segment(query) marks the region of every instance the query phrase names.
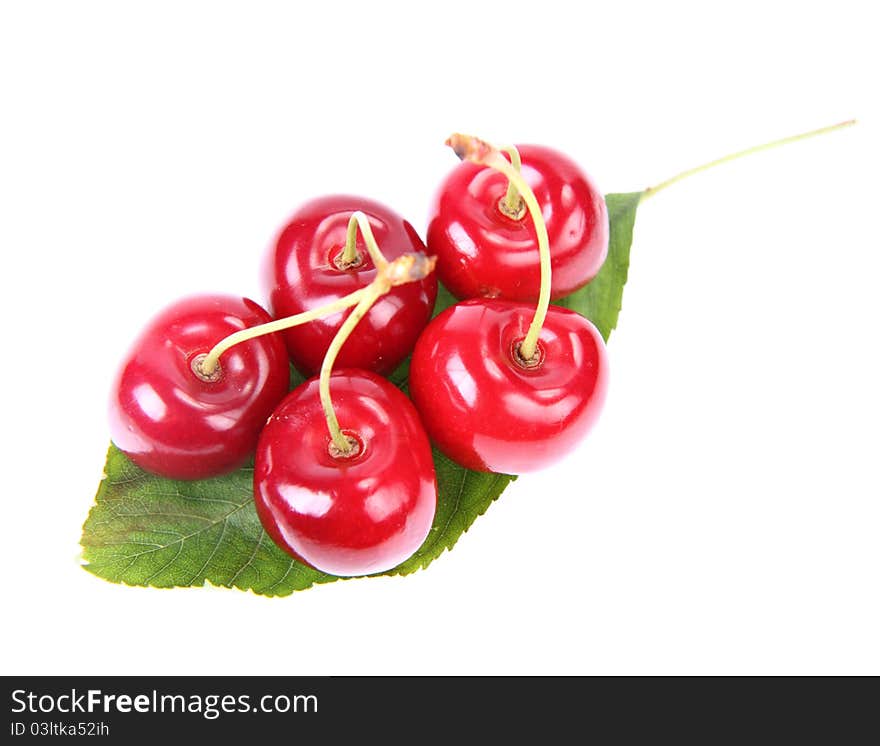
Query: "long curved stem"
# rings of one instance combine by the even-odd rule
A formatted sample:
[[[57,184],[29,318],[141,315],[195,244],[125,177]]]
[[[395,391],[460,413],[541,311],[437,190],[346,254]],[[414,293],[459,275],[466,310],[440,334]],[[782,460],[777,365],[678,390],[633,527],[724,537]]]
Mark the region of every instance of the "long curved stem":
[[[775,140],[732,153],[698,166],[686,170],[654,186],[645,189],[641,197],[641,201],[678,182],[691,176],[731,161],[762,151],[834,131],[854,125],[857,120],[853,119],[836,124]]]
[[[530,187],[518,172],[502,158],[500,163],[492,167],[499,168],[517,188],[532,218],[536,231],[539,254],[540,272],[540,287],[537,305],[526,336],[521,344],[519,354],[524,361],[532,361],[537,351],[537,342],[549,308],[551,293],[551,259],[548,234],[539,203]]]
[[[375,301],[390,291],[393,287],[422,279],[433,271],[436,263],[436,257],[428,257],[423,254],[404,254],[378,268],[376,277],[371,284],[361,290],[362,295],[354,308],[338,330],[324,356],[319,376],[319,395],[333,446],[334,456],[343,458],[352,456],[354,447],[342,431],[333,407],[330,392],[330,380],[332,369],[340,350],[358,323],[369,310]]]
[[[314,320],[328,316],[357,304],[368,290],[368,286],[345,296],[333,302],[302,313],[269,322],[235,332],[218,342],[200,362],[200,372],[205,376],[211,376],[215,371],[221,355],[233,346],[257,337],[291,328]]]
[[[334,363],[341,348],[359,322],[377,299],[388,290],[374,283],[364,289],[365,292],[334,337],[323,359],[319,377],[319,395],[333,444],[339,454],[347,454],[351,452],[352,446],[348,439],[342,432],[332,402],[330,394],[330,377]]]
[[[445,143],[452,147],[458,157],[493,168],[505,175],[518,191],[532,217],[535,228],[539,252],[540,274],[540,286],[538,302],[526,336],[520,346],[519,354],[523,361],[532,361],[536,356],[538,339],[548,311],[551,293],[551,260],[548,234],[539,203],[530,187],[522,176],[502,154],[500,150],[479,138],[455,133]]]
[[[220,356],[226,351],[237,344],[260,336],[294,327],[327,316],[355,305],[361,300],[368,288],[363,288],[331,303],[306,312],[235,332],[218,342],[200,362],[198,369],[199,374],[207,378],[211,377],[216,371]],[[366,215],[360,211],[355,211],[351,216],[348,223],[346,245],[340,261],[345,265],[354,265],[357,258],[355,245],[358,227],[363,235],[369,253],[375,267],[380,273],[388,267],[389,263],[379,248]]]
[[[339,259],[343,266],[352,266],[357,262],[356,241],[358,227],[363,236],[370,256],[377,269],[383,269],[388,263],[378,246],[370,225],[368,217],[362,211],[355,211],[351,216],[348,223],[345,249]]]

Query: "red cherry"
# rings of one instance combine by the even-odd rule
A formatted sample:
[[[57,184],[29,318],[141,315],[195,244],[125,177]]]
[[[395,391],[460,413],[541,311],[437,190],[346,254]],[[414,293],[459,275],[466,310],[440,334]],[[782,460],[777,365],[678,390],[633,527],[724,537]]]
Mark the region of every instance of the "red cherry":
[[[534,314],[533,306],[508,301],[475,299],[458,303],[437,316],[422,333],[413,354],[409,378],[410,393],[430,437],[447,456],[469,469],[517,474],[542,469],[569,453],[597,420],[605,397],[609,375],[604,340],[590,321],[570,310],[551,306],[539,337],[536,365],[525,365],[516,354]]]
[[[437,193],[430,211],[427,241],[429,253],[438,256],[437,273],[441,282],[458,298],[493,297],[533,302],[538,299],[540,285],[539,254],[533,220],[526,211],[520,219],[509,218],[498,206],[506,194],[508,179],[500,172],[464,160],[448,176]],[[607,255],[609,232],[607,210],[602,194],[586,174],[565,155],[543,146],[517,145],[522,161],[521,174],[534,192],[545,220],[550,241],[552,273],[551,298],[559,298],[568,295],[592,280],[600,269]]]
[[[279,234],[267,258],[264,275],[272,311],[278,317],[293,315],[333,301],[368,285],[375,279],[377,273],[360,234],[357,240],[357,250],[363,262],[355,268],[341,269],[335,264],[345,247],[349,219],[356,210],[366,213],[380,250],[390,262],[404,253],[425,252],[425,247],[414,228],[394,211],[376,202],[355,196],[328,196],[311,201],[299,208]],[[432,272],[424,280],[395,287],[369,310],[340,351],[337,365],[389,373],[410,353],[420,332],[430,319],[437,292],[437,280]],[[319,370],[327,348],[350,311],[344,311],[308,324],[287,330],[283,333],[292,362],[304,375],[312,375]]]
[[[222,339],[233,332],[272,320],[264,309],[249,299],[223,295],[206,295],[187,298],[168,307],[151,321],[134,344],[118,371],[110,402],[111,440],[139,466],[157,475],[178,479],[200,479],[237,469],[254,451],[261,426],[289,388],[289,365],[282,340],[275,333],[239,344],[222,354],[219,367],[208,381],[197,373],[197,361]]]
[[[415,408],[397,388],[384,379],[364,370],[335,370],[330,379],[333,406],[345,434],[357,442],[356,454],[342,458],[331,454],[331,441],[319,397],[317,378],[307,381],[289,394],[271,416],[260,437],[255,461],[254,490],[257,512],[269,536],[295,558],[325,572],[345,577],[383,572],[400,564],[417,550],[428,535],[436,509],[437,487],[430,445]]]

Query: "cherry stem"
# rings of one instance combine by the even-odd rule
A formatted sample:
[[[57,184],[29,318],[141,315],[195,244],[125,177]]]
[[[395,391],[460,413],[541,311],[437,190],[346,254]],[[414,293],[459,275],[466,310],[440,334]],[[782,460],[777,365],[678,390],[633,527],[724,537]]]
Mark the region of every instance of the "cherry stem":
[[[362,288],[335,301],[305,312],[244,329],[229,335],[216,344],[202,360],[199,365],[199,373],[205,377],[210,377],[218,366],[220,356],[230,348],[240,343],[268,334],[280,331],[331,315],[357,304],[366,293],[368,288]]]
[[[522,176],[502,154],[499,149],[478,138],[455,133],[445,142],[453,149],[460,159],[466,160],[495,169],[505,175],[518,191],[532,217],[536,232],[539,253],[540,271],[540,289],[536,309],[525,338],[520,346],[519,353],[522,359],[527,362],[532,360],[536,357],[538,340],[549,308],[551,289],[551,262],[549,240],[545,222],[538,202],[532,190]]]
[[[853,119],[836,124],[775,140],[732,153],[701,165],[684,171],[654,186],[645,189],[641,196],[640,202],[662,190],[688,177],[734,160],[762,151],[845,128],[856,124],[857,120]]]
[[[340,257],[340,263],[344,268],[358,265],[358,257],[356,249],[356,240],[358,227],[363,236],[370,256],[377,269],[387,266],[388,262],[380,250],[374,236],[367,216],[362,211],[354,211],[349,220],[345,248]]]
[[[333,446],[339,457],[351,456],[354,447],[341,429],[333,407],[330,392],[330,379],[333,366],[340,350],[358,323],[378,299],[388,293],[393,287],[422,279],[432,272],[436,263],[436,257],[428,257],[420,253],[415,254],[404,254],[390,262],[381,257],[384,263],[381,267],[377,266],[377,276],[370,285],[357,292],[362,294],[353,310],[346,319],[334,337],[325,354],[319,376],[319,394]]]
[[[328,316],[358,304],[366,294],[369,286],[330,303],[312,310],[235,332],[217,343],[198,364],[198,373],[205,378],[209,378],[215,373],[221,355],[236,344],[264,335],[284,330]],[[367,248],[374,265],[380,272],[386,269],[389,263],[379,248],[366,215],[360,211],[355,211],[349,219],[345,249],[340,259],[344,266],[354,266],[358,258],[355,245],[358,227],[364,237]]]
[[[524,205],[520,193],[513,180],[508,179],[508,185],[506,193],[501,202],[501,209],[505,214],[514,219],[521,219],[525,211]],[[521,158],[518,150],[515,146],[511,145],[498,148],[502,151],[508,153],[512,167],[519,173],[521,172]]]
[[[356,326],[377,299],[386,292],[373,283],[365,289],[365,293],[333,338],[323,360],[319,378],[319,395],[332,441],[339,454],[343,456],[351,452],[352,446],[348,439],[342,432],[332,402],[330,394],[330,377],[334,363],[342,346]]]

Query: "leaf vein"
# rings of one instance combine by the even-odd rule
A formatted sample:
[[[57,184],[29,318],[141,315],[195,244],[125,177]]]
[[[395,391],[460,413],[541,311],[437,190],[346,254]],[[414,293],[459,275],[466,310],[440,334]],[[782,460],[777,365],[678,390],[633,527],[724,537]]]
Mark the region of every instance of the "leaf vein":
[[[211,553],[202,566],[186,584],[191,586],[194,582],[203,572],[208,566],[222,543],[228,524],[228,515],[223,519],[220,535],[217,540]]]
[[[267,594],[272,590],[278,586],[287,578],[291,571],[294,567],[296,561],[291,558],[289,562],[288,566],[281,578],[263,590],[262,593]]]
[[[183,542],[179,542],[177,546],[177,550],[173,557],[160,568],[143,581],[147,585],[155,578],[163,572],[175,562],[182,552],[183,548]]]
[[[186,535],[182,535],[176,540],[165,545],[160,545],[160,549],[152,549],[137,553],[133,555],[122,555],[132,557],[133,561],[142,556],[166,549],[175,544],[182,544],[186,541],[196,536],[209,530],[213,527],[221,523],[225,524],[229,517],[245,506],[241,506],[231,511],[220,518],[214,521],[208,526],[202,527]],[[175,515],[161,513],[159,514],[143,514],[146,515]]]
[[[246,563],[244,563],[228,582],[230,586],[234,584],[235,580],[239,577],[246,568],[251,565],[259,550],[263,539],[266,534],[264,529],[261,531],[256,544],[251,554]],[[257,579],[259,579],[259,571],[257,567]]]
[[[467,469],[462,469],[462,478],[456,498],[455,504],[447,519],[446,523],[443,528],[438,534],[435,544],[441,541],[445,535],[453,519],[458,511],[464,491],[464,488],[470,473]]]

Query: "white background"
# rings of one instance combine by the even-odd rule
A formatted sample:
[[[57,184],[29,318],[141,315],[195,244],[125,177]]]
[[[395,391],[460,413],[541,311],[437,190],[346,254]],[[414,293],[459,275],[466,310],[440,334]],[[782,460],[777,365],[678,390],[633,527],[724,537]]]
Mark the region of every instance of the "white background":
[[[351,3],[4,2],[0,15],[0,253],[2,258],[3,596],[1,672],[8,674],[880,673],[878,421],[880,416],[877,68],[867,3],[577,3],[541,2]],[[727,151],[854,117],[857,127],[744,160],[681,183],[640,208],[620,326],[611,341],[612,388],[600,425],[566,464],[516,482],[443,559],[413,577],[337,583],[278,600],[218,588],[166,591],[112,586],[79,568],[79,534],[100,477],[108,436],[104,405],[115,366],[139,327],[164,304],[194,291],[238,292],[259,298],[258,264],[275,229],[301,200],[327,192],[356,192],[387,202],[424,231],[428,197],[456,159],[441,143],[455,129],[505,141],[547,143],[576,158],[606,191],[635,191]]]

